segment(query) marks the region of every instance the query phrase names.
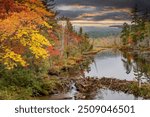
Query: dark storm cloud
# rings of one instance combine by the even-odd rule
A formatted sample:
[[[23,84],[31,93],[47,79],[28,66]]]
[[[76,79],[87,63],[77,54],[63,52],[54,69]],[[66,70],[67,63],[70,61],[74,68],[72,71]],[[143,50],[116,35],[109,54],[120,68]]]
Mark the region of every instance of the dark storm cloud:
[[[134,3],[138,5],[139,8],[144,9],[150,9],[150,0],[135,0]]]
[[[64,4],[68,5],[73,4],[77,4],[78,3],[82,5],[91,5],[99,7],[100,6],[109,6],[124,7],[131,7],[133,4],[135,0],[56,0],[56,3],[60,4]]]
[[[55,0],[56,2],[56,9],[60,12],[60,16],[65,16],[69,17],[73,20],[77,20],[75,19],[82,20],[105,20],[109,19],[120,20],[126,20],[130,19],[130,15],[129,14],[130,8],[134,7],[135,5],[136,4],[143,12],[145,9],[149,9],[150,5],[150,0]],[[92,15],[92,14],[96,14],[97,15]],[[115,11],[118,10],[117,12]]]
[[[123,12],[118,13],[120,12],[115,12],[113,13],[109,13],[105,14],[102,16],[96,16],[92,19],[96,21],[108,19],[113,20],[122,20],[122,19],[126,20],[130,19],[130,16],[127,14],[129,13]],[[86,17],[88,19],[93,17]]]

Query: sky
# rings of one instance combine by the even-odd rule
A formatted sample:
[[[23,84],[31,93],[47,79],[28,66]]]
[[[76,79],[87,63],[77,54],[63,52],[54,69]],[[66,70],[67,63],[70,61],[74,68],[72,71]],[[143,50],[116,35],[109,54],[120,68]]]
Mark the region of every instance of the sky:
[[[131,19],[131,15],[130,14],[131,8],[137,4],[140,8],[144,8],[145,9],[150,7],[150,0],[55,0],[56,4],[56,5],[55,9],[59,12],[59,16],[65,16],[70,18],[72,23],[75,25],[90,26],[104,26],[119,25],[123,24],[125,22],[129,23]]]

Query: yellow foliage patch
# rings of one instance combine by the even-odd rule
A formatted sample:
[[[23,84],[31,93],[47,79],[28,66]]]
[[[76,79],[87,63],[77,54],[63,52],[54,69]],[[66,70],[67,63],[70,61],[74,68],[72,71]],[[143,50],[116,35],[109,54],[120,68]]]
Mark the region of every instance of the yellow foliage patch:
[[[25,0],[25,1],[21,3],[24,4],[27,8],[27,9],[20,12],[13,12],[9,14],[8,14],[7,18],[3,19],[0,19],[0,62],[4,64],[5,65],[7,69],[13,69],[13,68],[18,66],[19,65],[23,66],[23,67],[28,65],[28,58],[25,58],[25,55],[29,53],[32,57],[34,59],[43,60],[41,59],[46,59],[49,55],[46,48],[50,46],[52,46],[47,38],[43,35],[42,36],[41,30],[47,29],[51,30],[52,26],[49,25],[47,21],[49,19],[46,17],[50,17],[54,15],[53,13],[47,11],[40,0]],[[23,48],[22,50],[26,51],[25,52],[17,53],[17,47],[18,45],[18,49]]]
[[[24,66],[28,66],[27,65],[26,61],[23,60],[21,56],[21,55],[15,53],[9,49],[6,49],[5,52],[4,56],[2,58],[4,66],[5,65],[7,69],[12,69],[17,66],[17,62],[18,63],[23,66],[26,67]]]

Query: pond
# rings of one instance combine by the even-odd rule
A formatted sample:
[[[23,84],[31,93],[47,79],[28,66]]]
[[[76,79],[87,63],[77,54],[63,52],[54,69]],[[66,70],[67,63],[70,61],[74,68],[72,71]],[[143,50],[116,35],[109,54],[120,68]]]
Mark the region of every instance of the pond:
[[[116,78],[122,80],[134,81],[137,80],[139,81],[140,80],[144,82],[149,82],[150,78],[150,60],[149,62],[150,56],[148,56],[147,55],[148,53],[143,54],[135,52],[135,53],[126,52],[122,52],[117,50],[108,49],[110,50],[104,50],[104,51],[99,53],[96,55],[95,56],[92,64],[90,64],[89,68],[86,72],[85,70],[85,76],[88,77],[88,76],[93,77],[101,78],[103,77]],[[149,57],[149,59],[147,58]]]

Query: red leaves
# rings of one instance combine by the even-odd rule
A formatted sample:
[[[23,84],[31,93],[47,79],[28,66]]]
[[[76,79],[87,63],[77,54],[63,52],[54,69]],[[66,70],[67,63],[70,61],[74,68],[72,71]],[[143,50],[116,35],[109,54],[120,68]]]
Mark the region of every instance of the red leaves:
[[[14,0],[3,0],[1,2],[2,6],[6,11],[8,14],[9,10],[12,10],[14,6]]]
[[[141,34],[141,32],[139,31],[135,33],[137,34],[135,35],[140,36]]]
[[[14,0],[4,0],[0,1],[0,18],[4,18],[9,12],[13,7],[14,5]]]
[[[49,33],[50,39],[51,37],[56,44],[58,42],[58,38],[54,33],[54,31],[50,30],[48,30],[48,35]]]
[[[31,3],[35,3],[37,1],[35,0],[30,0]]]
[[[128,44],[132,44],[133,42],[132,38],[130,36],[128,39]]]
[[[73,33],[73,36],[76,42],[79,43],[81,40],[81,36],[77,35],[78,34]]]
[[[50,46],[47,48],[48,53],[49,51],[50,56],[56,56],[60,55],[60,53],[58,49],[57,51],[54,47]]]
[[[0,18],[7,18],[5,17],[13,12],[21,12],[21,11],[26,9],[26,7],[18,3],[15,3],[14,0],[4,0],[0,1]]]

